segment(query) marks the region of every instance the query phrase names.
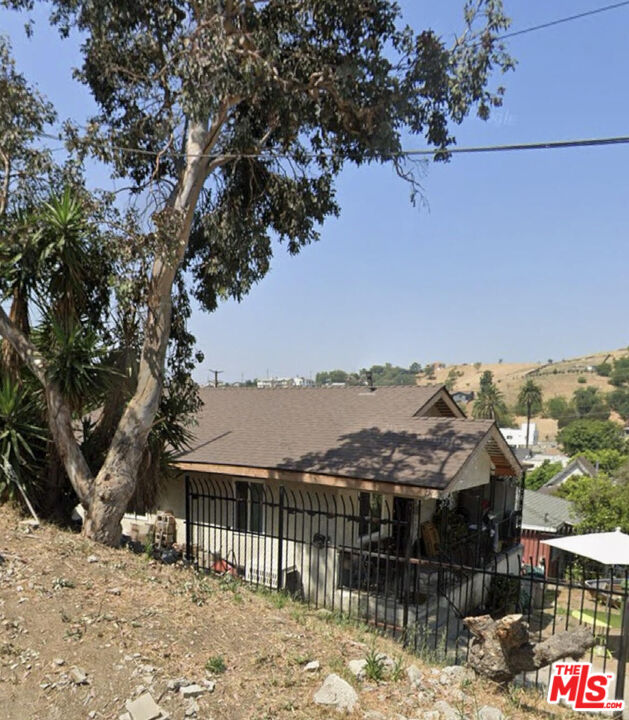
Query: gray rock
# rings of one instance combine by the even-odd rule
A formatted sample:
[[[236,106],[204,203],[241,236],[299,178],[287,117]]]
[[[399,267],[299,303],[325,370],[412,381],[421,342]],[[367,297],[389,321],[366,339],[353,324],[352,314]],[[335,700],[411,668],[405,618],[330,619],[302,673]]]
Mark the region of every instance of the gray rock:
[[[349,660],[348,667],[351,673],[358,679],[364,679],[366,674],[365,669],[368,662],[364,659]]]
[[[470,681],[474,679],[474,673],[471,669],[456,665],[444,667],[440,675],[439,679],[440,685],[459,685],[465,681]]]
[[[95,555],[89,555],[87,558],[87,562],[91,564],[92,563],[96,563],[99,561],[99,557]]]
[[[416,665],[410,665],[406,670],[406,672],[409,682],[413,688],[417,688],[421,685],[423,678],[423,674]]]
[[[126,700],[125,707],[132,720],[156,720],[164,715],[162,711],[153,698],[150,693],[145,693],[134,700]]]
[[[124,714],[119,715],[119,720],[132,720],[131,716],[128,712],[122,713]]]
[[[341,712],[347,711],[351,712],[354,708],[358,701],[358,695],[352,686],[336,674],[330,674],[326,678],[323,684],[315,694],[313,699],[316,704],[334,707]]]
[[[439,720],[440,716],[440,714],[438,710],[431,710],[429,711],[425,711],[422,715],[422,720]]]
[[[197,697],[205,692],[205,688],[204,688],[197,684],[193,684],[185,686],[179,688],[180,695],[185,698],[192,698]]]
[[[491,706],[483,706],[479,711],[477,716],[478,720],[504,720],[504,716],[501,710],[495,707]]]
[[[172,679],[167,682],[167,690],[177,692],[182,686],[186,686],[191,684],[187,678],[180,677],[176,679]]]
[[[314,672],[319,670],[320,668],[320,663],[318,660],[314,660],[307,663],[303,668],[304,672]]]
[[[61,658],[54,658],[52,662],[54,666],[62,666],[65,664],[65,660]]]
[[[207,692],[211,693],[214,692],[216,686],[216,682],[213,680],[210,680],[206,679],[202,681],[205,688],[206,688]]]
[[[447,702],[442,700],[438,700],[434,705],[435,710],[437,710],[439,714],[437,717],[443,718],[443,720],[460,720],[460,713]]]
[[[69,674],[71,679],[75,684],[80,685],[88,684],[88,679],[87,674],[81,667],[74,666],[70,669]]]
[[[197,715],[200,709],[198,703],[194,700],[192,700],[185,710],[184,714],[187,717],[193,717]]]

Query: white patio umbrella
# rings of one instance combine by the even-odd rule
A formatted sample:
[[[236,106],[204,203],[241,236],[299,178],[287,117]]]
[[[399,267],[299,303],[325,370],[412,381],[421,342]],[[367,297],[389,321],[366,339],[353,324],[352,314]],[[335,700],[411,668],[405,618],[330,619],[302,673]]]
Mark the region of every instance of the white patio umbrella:
[[[629,535],[622,532],[618,529],[614,532],[593,533],[581,535],[573,535],[540,541],[543,543],[574,554],[594,560],[604,565],[619,566],[629,566]]]

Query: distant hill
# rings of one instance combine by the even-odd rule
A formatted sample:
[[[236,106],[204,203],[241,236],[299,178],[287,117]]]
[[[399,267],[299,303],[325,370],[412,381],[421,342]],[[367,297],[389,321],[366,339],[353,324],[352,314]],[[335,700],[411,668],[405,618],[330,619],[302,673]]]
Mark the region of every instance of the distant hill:
[[[598,388],[603,392],[608,392],[614,389],[607,378],[597,374],[593,369],[605,361],[609,362],[613,359],[629,355],[628,348],[604,351],[569,359],[548,363],[467,363],[443,366],[436,364],[432,376],[422,373],[417,376],[417,383],[421,385],[439,383],[445,383],[453,370],[457,374],[452,391],[478,391],[481,376],[484,371],[490,370],[509,407],[515,406],[519,392],[525,380],[532,379],[542,388],[544,401],[556,396],[562,396],[569,400],[576,389],[590,386]],[[552,439],[556,431],[556,423],[552,420],[542,420],[543,427],[540,427],[540,439]],[[584,378],[586,382],[579,382],[579,378]],[[612,412],[612,419],[618,419]]]

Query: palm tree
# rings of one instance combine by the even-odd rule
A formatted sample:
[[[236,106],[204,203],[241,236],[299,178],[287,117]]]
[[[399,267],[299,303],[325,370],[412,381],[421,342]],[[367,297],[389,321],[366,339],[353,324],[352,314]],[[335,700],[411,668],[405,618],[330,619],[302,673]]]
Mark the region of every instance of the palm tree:
[[[533,406],[537,407],[541,407],[542,403],[542,390],[540,386],[536,384],[533,380],[529,379],[522,387],[518,396],[518,404],[522,406],[526,406],[527,412],[526,448],[529,448],[529,434],[531,414]]]
[[[472,411],[473,416],[478,419],[493,419],[500,423],[508,414],[507,408],[500,390],[492,383],[484,387],[479,393],[474,403]]]

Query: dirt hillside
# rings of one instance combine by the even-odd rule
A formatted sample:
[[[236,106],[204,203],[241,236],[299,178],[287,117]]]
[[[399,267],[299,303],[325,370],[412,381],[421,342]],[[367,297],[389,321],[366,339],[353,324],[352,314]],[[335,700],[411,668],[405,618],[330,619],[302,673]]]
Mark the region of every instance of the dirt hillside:
[[[479,680],[463,685],[443,682],[443,672],[405,654],[396,643],[345,623],[276,594],[260,594],[225,579],[197,576],[187,568],[161,565],[125,550],[111,550],[92,544],[75,535],[47,526],[27,532],[16,513],[0,506],[0,716],[5,720],[77,720],[125,717],[125,703],[149,692],[165,716],[178,720],[188,717],[219,720],[311,719],[339,717],[337,711],[313,704],[313,695],[328,674],[336,673],[350,682],[359,693],[359,703],[350,718],[423,718],[442,699],[458,707],[466,718],[476,718],[483,704],[501,708],[505,718],[545,718],[566,712],[549,707],[541,697],[514,688],[507,693]],[[374,642],[377,649],[395,659],[399,670],[382,682],[358,681],[348,670],[348,660],[364,658]],[[419,687],[411,688],[405,669],[414,662],[422,673]],[[193,699],[184,699],[178,686],[197,683],[202,693]],[[319,661],[319,670],[305,671],[306,662]]]
[[[419,384],[444,383],[453,369],[459,374],[454,385],[454,391],[478,391],[481,374],[487,370],[491,371],[509,406],[515,404],[519,391],[526,380],[533,379],[541,386],[545,400],[558,395],[569,399],[578,387],[594,386],[606,392],[615,389],[609,383],[607,378],[598,375],[590,369],[604,361],[628,355],[629,349],[623,348],[617,350],[601,352],[566,360],[558,360],[551,363],[468,363],[435,368],[433,380],[421,374],[418,379]],[[587,380],[585,384],[578,381],[581,376]]]

